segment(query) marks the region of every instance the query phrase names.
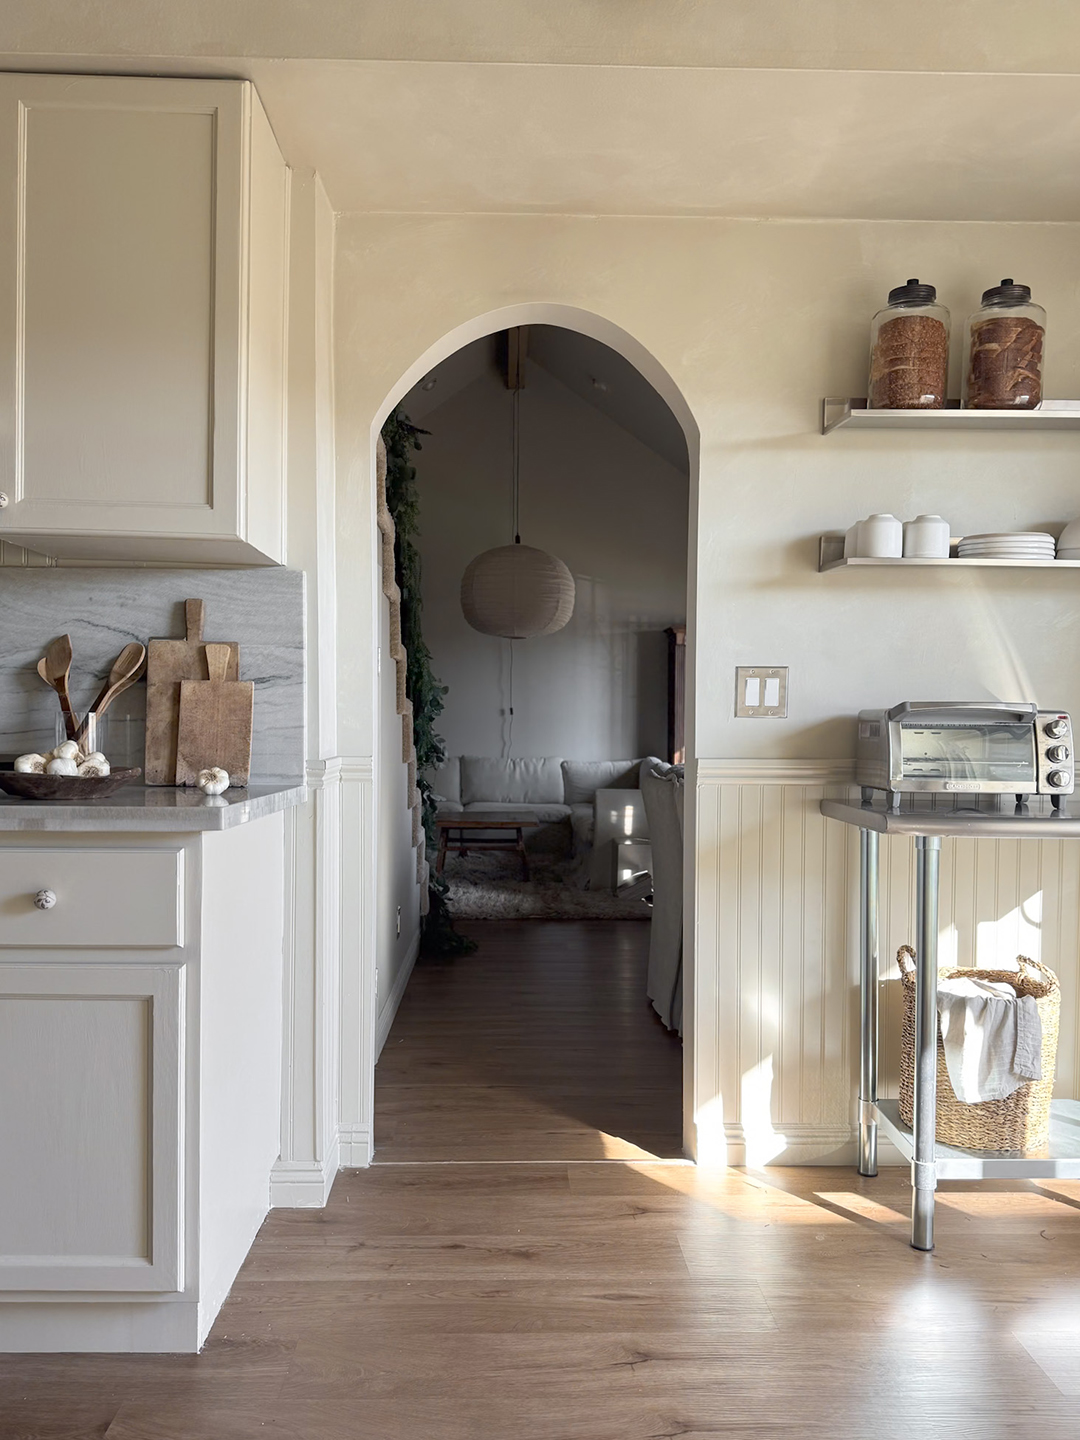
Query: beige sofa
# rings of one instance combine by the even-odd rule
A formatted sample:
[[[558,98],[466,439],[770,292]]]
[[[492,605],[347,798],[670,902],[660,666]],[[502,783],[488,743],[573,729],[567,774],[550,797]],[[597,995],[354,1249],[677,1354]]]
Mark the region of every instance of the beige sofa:
[[[595,797],[598,789],[614,788],[637,789],[640,760],[577,761],[551,757],[524,757],[515,759],[457,756],[451,757],[432,775],[432,783],[438,802],[440,815],[494,812],[506,817],[536,820],[542,826],[569,820],[574,854],[582,855],[591,847],[595,825]]]

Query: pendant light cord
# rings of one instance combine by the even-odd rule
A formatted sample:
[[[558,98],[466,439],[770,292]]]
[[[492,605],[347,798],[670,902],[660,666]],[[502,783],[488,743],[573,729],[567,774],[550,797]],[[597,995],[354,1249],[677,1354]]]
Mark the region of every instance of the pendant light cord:
[[[515,544],[521,544],[519,516],[520,452],[520,399],[521,391],[520,387],[513,390],[513,451],[512,472],[513,476],[512,497],[512,525]]]
[[[508,639],[509,651],[509,691],[508,724],[507,758],[512,758],[514,714],[514,643],[512,639]]]

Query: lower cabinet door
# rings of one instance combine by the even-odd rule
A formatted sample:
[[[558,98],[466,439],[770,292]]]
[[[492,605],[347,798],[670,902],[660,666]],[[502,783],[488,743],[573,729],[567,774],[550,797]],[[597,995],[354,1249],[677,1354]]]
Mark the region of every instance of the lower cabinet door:
[[[170,1292],[182,1288],[181,1224],[184,966],[67,964],[0,964],[0,1273],[0,1290]]]

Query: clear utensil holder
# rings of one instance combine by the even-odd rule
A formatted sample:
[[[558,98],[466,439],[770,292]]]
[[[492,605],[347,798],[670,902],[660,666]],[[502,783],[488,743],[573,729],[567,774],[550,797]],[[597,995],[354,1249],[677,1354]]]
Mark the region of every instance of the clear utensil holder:
[[[110,749],[110,719],[108,715],[100,716],[90,713],[85,717],[85,731],[79,736],[77,744],[85,756],[95,752],[102,752],[112,764]],[[55,737],[55,746],[59,746],[68,739],[64,715],[61,711],[56,717]]]

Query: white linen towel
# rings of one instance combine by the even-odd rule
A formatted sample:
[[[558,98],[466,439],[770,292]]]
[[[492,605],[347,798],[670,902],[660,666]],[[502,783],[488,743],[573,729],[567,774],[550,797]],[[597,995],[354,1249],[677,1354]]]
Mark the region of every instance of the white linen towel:
[[[1041,1079],[1042,1028],[1036,1002],[1032,996],[1018,996],[1011,984],[964,978],[939,982],[938,1013],[949,1079],[957,1099],[964,1103],[978,1103],[1005,1098],[1028,1081]]]

